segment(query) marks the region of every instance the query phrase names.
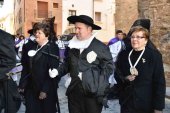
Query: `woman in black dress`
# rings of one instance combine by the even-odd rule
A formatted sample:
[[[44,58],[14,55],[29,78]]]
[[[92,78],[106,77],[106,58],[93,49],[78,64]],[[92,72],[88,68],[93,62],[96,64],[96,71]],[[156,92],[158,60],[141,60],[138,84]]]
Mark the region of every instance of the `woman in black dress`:
[[[38,23],[34,26],[33,31],[34,29],[35,40],[37,43],[37,47],[34,49],[28,51],[28,55],[30,58],[30,63],[29,68],[25,69],[30,73],[24,78],[22,78],[23,82],[29,82],[27,83],[29,87],[24,87],[26,88],[24,94],[25,92],[26,106],[26,113],[55,113],[60,110],[55,106],[57,106],[58,98],[57,91],[58,83],[55,82],[57,81],[49,77],[49,73],[48,71],[49,69],[57,66],[58,68],[59,62],[59,57],[58,59],[59,54],[59,50],[58,46],[53,43],[49,40],[50,36],[50,28],[49,24],[42,22],[44,23]],[[29,79],[29,81],[25,80],[23,79]]]
[[[117,72],[120,79],[118,83],[121,88],[120,96],[119,99],[121,107],[121,113],[161,113],[164,108],[165,104],[165,81],[162,57],[159,51],[154,47],[149,39],[149,30],[141,26],[137,25],[131,29],[131,33],[130,37],[131,47],[124,51],[120,53],[117,63]]]

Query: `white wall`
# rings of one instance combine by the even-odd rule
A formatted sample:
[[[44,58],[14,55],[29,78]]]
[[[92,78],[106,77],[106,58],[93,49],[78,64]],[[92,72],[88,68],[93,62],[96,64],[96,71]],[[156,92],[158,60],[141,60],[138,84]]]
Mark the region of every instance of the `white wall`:
[[[87,15],[91,17],[92,17],[92,1],[94,0],[63,0],[63,4],[62,11],[63,17],[62,24],[63,22],[62,26],[63,25],[62,29],[62,33],[64,33],[64,32],[68,27],[67,28],[68,24],[67,18],[69,15],[69,10],[76,10],[76,15],[83,15],[81,14]],[[74,5],[74,7],[71,6]]]
[[[98,0],[100,1],[94,0],[63,0],[63,5],[62,9],[63,17],[62,23],[63,21],[63,27],[62,32],[63,34],[65,30],[68,29],[68,23],[67,18],[69,14],[69,10],[75,10],[77,11],[77,15],[79,15],[83,14],[88,15],[93,18],[95,16],[95,12],[101,12],[101,22],[96,22],[96,24],[102,27],[102,30],[100,30],[97,36],[98,39],[104,42],[108,42],[110,39],[114,37],[115,33],[115,21],[114,17],[115,11],[115,0]],[[72,4],[74,4],[74,7],[72,7]],[[95,22],[95,17],[94,20]]]
[[[94,11],[97,12],[101,12],[101,22],[97,24],[99,25],[103,28],[102,29],[97,36],[99,40],[104,41],[102,42],[107,42],[112,38],[114,37],[115,33],[115,21],[114,17],[115,11],[115,0],[103,0],[99,1],[96,1],[94,5]]]

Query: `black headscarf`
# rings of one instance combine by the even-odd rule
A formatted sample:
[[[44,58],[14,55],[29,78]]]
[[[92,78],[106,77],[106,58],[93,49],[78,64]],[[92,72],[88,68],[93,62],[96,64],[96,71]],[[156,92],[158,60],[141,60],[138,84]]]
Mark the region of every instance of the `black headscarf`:
[[[146,29],[150,32],[150,27],[151,23],[150,25],[150,19],[137,19],[133,24],[130,29],[128,33],[126,38],[124,40],[125,45],[128,50],[128,48],[132,48],[131,45],[131,40],[130,42],[131,34],[132,34],[131,29],[136,26],[140,26]],[[156,49],[157,50],[156,46],[152,43],[150,39],[148,39],[148,42],[146,46],[152,49]]]

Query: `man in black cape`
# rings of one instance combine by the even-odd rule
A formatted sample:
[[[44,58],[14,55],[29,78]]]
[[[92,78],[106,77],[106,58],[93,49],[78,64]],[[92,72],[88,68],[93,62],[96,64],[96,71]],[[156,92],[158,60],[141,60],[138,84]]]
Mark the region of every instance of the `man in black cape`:
[[[11,69],[15,67],[16,63],[16,56],[14,46],[14,41],[12,35],[0,29],[0,111],[1,113],[2,109],[5,109],[5,113],[16,113],[18,110],[20,106],[20,102],[19,97],[17,90],[17,85],[8,75],[10,74],[7,74]]]

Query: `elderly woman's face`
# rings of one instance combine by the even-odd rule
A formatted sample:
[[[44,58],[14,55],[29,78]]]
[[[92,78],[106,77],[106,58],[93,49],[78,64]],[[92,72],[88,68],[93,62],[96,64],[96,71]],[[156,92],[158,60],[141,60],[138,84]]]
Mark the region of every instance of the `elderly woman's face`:
[[[131,42],[132,48],[138,51],[143,50],[145,47],[148,40],[146,37],[146,35],[145,37],[143,31],[135,31],[137,32],[133,32],[131,36]]]
[[[41,46],[42,45],[48,40],[48,36],[47,38],[42,30],[37,30],[35,33],[36,42]]]

